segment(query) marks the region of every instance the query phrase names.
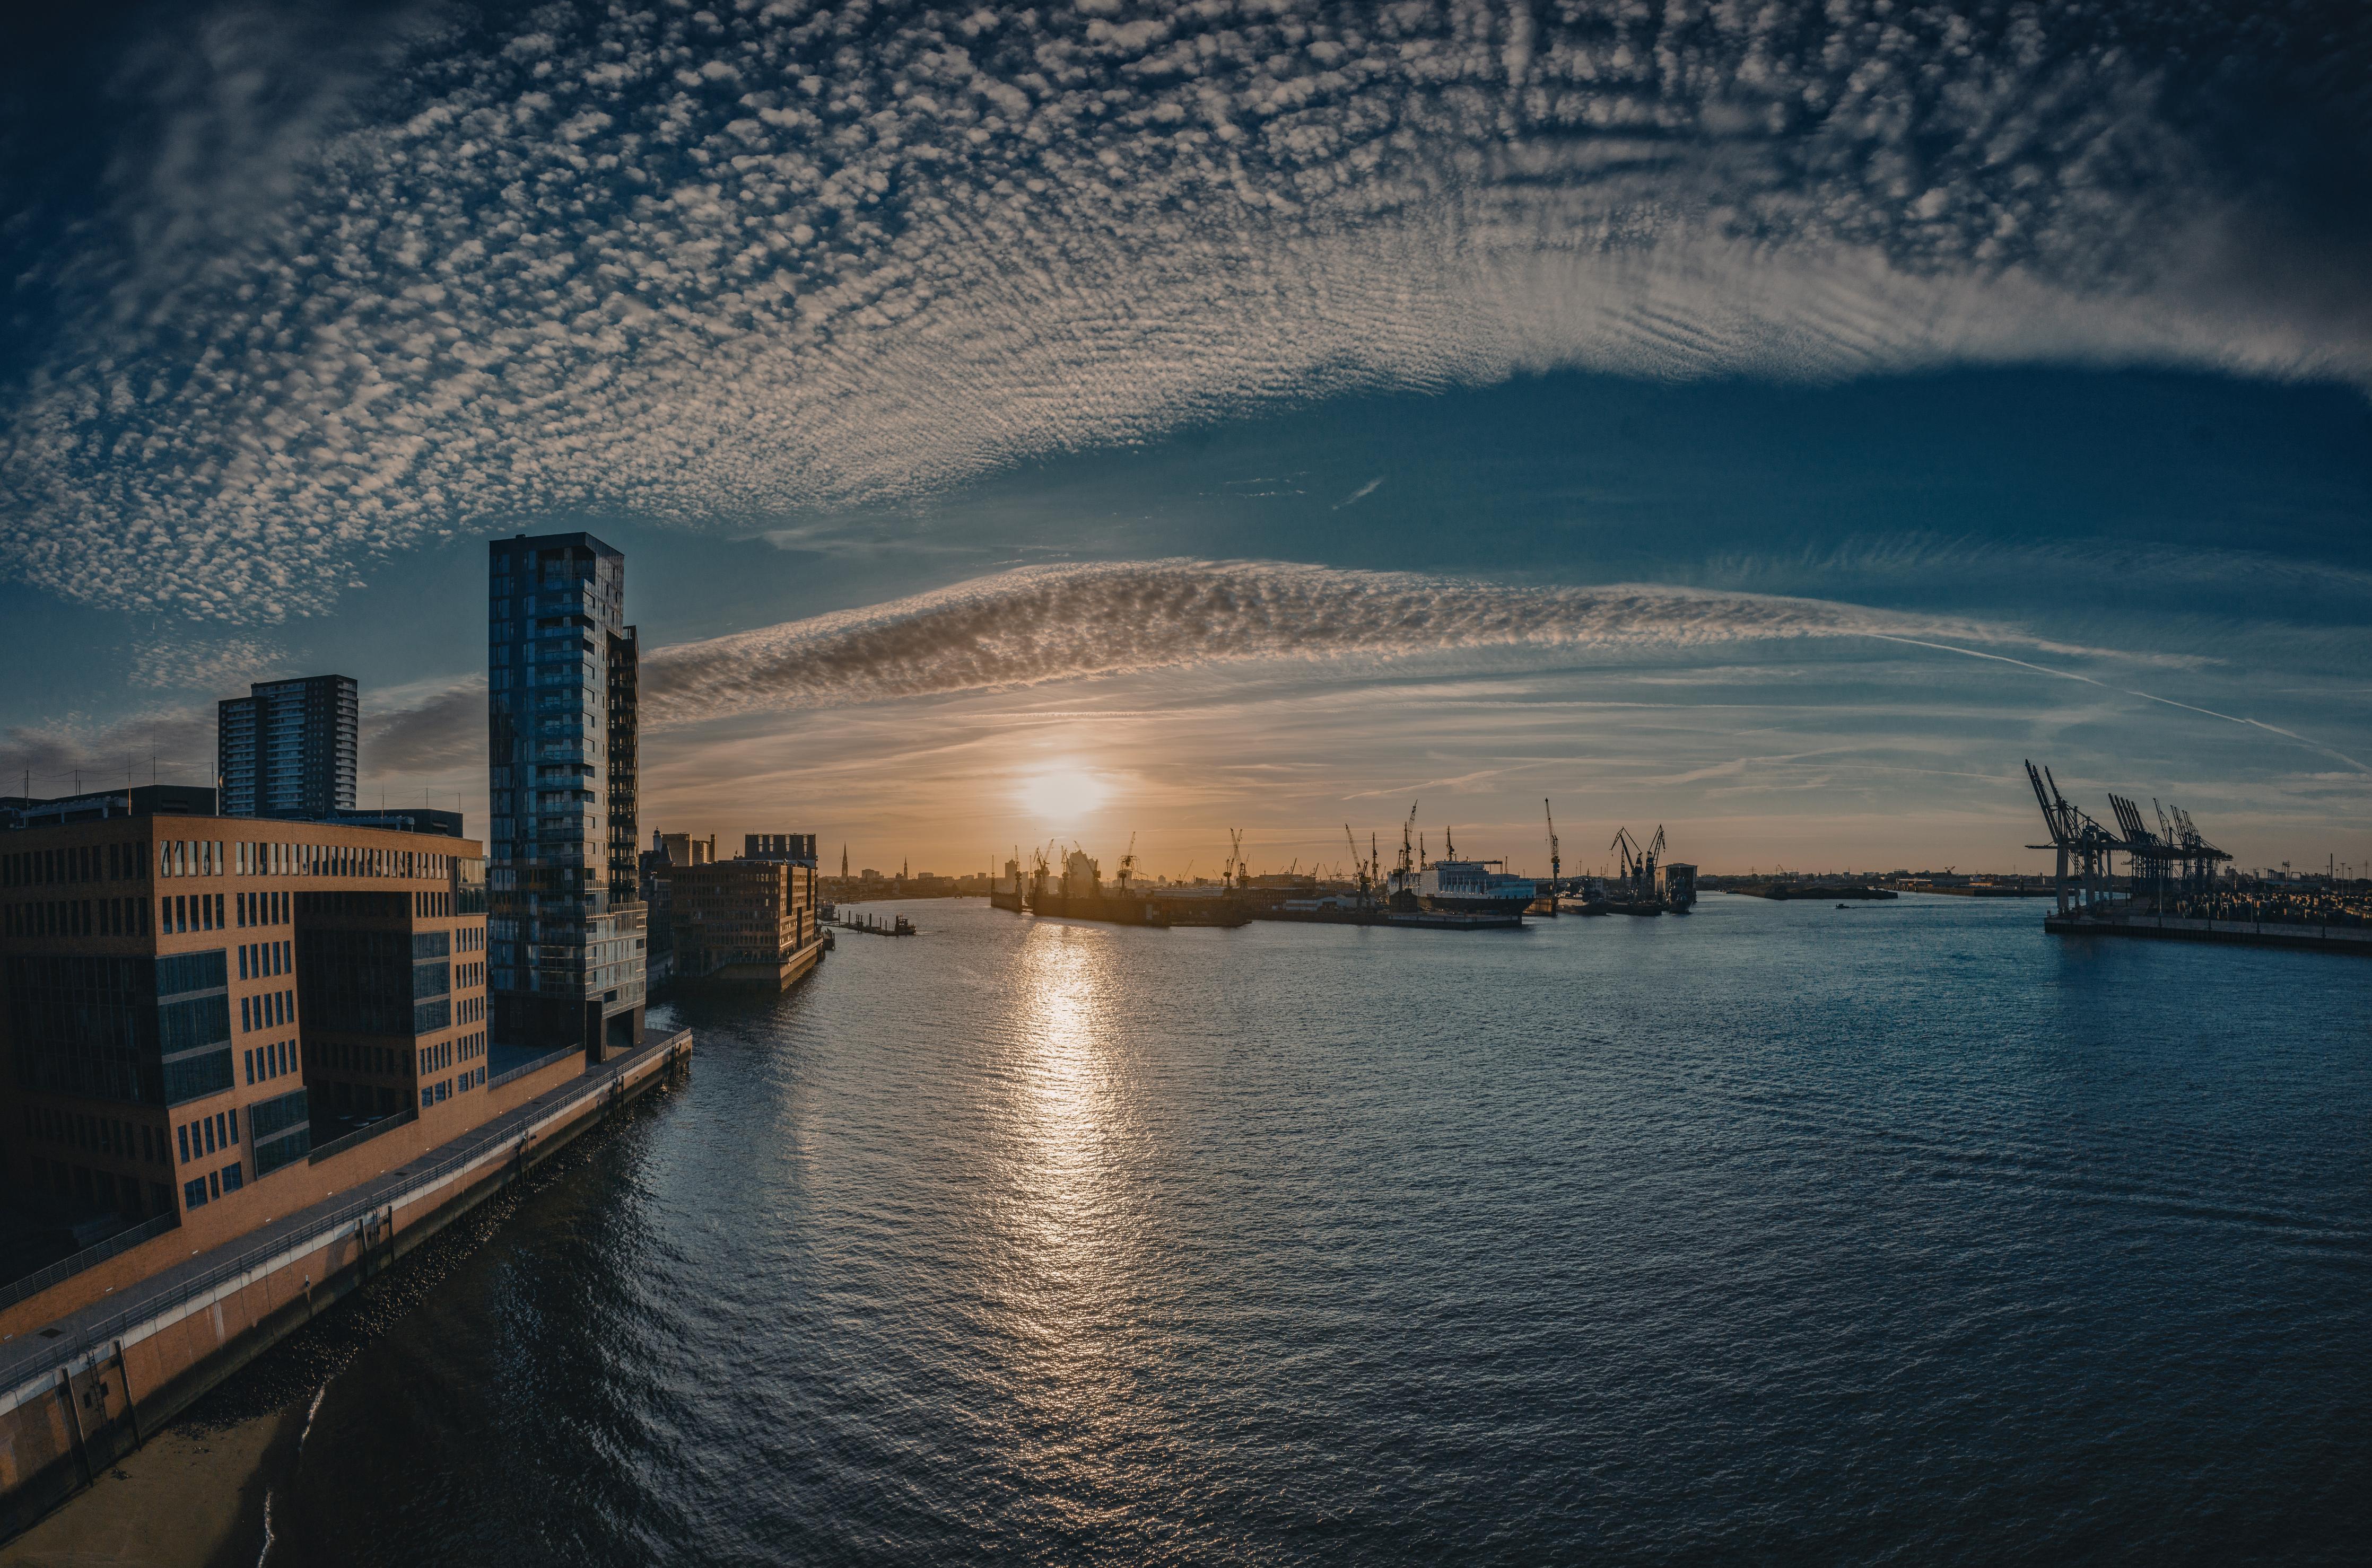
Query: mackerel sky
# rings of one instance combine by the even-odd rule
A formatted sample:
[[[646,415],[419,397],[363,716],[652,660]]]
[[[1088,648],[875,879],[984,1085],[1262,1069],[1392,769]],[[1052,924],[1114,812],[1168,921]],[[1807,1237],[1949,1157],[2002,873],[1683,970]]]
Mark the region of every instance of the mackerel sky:
[[[866,863],[964,869],[1057,834],[1113,855],[1134,831],[1157,870],[1214,869],[1240,825],[1267,862],[1329,860],[1405,816],[1544,870],[1539,802],[1554,798],[1570,865],[1628,822],[1709,865],[2039,865],[2019,760],[2047,761],[2077,789],[2177,800],[2246,862],[2372,860],[2372,19],[2357,6],[1763,4],[813,6],[104,6],[9,27],[0,148],[0,762],[13,789],[210,772],[213,701],[268,675],[342,671],[365,688],[364,795],[483,808],[483,540],[583,527],[622,547],[647,663],[645,828],[818,831]],[[1043,779],[1087,781],[1056,820]]]

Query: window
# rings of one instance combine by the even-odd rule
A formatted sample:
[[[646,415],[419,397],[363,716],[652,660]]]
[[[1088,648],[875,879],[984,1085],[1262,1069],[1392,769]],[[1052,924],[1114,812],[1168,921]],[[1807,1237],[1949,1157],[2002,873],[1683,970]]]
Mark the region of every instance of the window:
[[[203,1205],[208,1202],[207,1183],[203,1178],[183,1183],[183,1196],[185,1207],[192,1210]]]
[[[219,1172],[221,1190],[225,1192],[232,1192],[240,1190],[242,1183],[242,1167],[238,1162],[233,1162]]]
[[[252,1050],[246,1050],[243,1053],[243,1064],[246,1083],[251,1086],[257,1081],[256,1060],[257,1052]]]
[[[176,1128],[180,1148],[180,1163],[188,1163],[192,1157],[190,1143],[190,1128],[186,1123]]]
[[[249,1107],[249,1132],[259,1177],[309,1153],[308,1092],[300,1087],[289,1093]]]

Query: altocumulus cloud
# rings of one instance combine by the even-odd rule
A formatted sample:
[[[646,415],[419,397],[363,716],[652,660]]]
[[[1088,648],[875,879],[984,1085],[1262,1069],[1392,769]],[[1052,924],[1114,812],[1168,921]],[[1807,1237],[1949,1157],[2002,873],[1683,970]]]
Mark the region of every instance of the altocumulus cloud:
[[[1110,0],[1009,11],[743,4],[564,6],[413,31],[330,104],[311,93],[299,134],[214,127],[239,79],[304,81],[317,64],[255,27],[205,30],[165,112],[169,147],[231,149],[203,202],[141,181],[24,269],[64,323],[1,414],[0,540],[15,571],[64,596],[256,621],[321,610],[362,565],[426,537],[587,507],[737,525],[840,501],[913,496],[1029,453],[1123,441],[1269,400],[1480,381],[1534,367],[1826,377],[1957,360],[2151,360],[2372,381],[2372,329],[2349,269],[2285,242],[2258,178],[2174,63],[2203,59],[2255,82],[2363,59],[2363,30],[2334,7],[2294,6],[2252,28],[2207,7],[1813,5],[1120,5]]]

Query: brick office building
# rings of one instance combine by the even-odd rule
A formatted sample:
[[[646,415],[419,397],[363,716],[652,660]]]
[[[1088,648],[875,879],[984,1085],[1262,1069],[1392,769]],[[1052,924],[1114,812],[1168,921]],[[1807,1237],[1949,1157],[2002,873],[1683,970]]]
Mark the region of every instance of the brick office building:
[[[817,909],[815,867],[809,863],[744,859],[673,867],[669,874],[677,981],[711,981],[786,988],[814,966],[822,951]]]
[[[99,813],[58,812],[0,836],[0,1075],[6,1090],[0,1132],[10,1183],[67,1209],[193,1227],[198,1242],[238,1234],[271,1214],[290,1212],[306,1182],[278,1191],[331,1143],[421,1121],[431,1142],[450,1138],[481,1119],[471,1095],[486,1077],[485,893],[479,847],[470,840],[343,824],[215,817],[210,791],[132,791],[103,797]],[[158,815],[168,798],[194,814]]]

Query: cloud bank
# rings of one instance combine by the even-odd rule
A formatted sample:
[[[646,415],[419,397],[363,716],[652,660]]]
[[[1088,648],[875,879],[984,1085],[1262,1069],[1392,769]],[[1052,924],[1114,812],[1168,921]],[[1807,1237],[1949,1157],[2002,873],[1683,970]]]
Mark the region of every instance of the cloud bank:
[[[1604,652],[1786,639],[1882,635],[2043,645],[2020,633],[1978,621],[1899,615],[1829,601],[1645,585],[1547,588],[1273,563],[1179,561],[1022,568],[890,603],[658,648],[645,656],[643,679],[654,724],[683,725],[750,711],[839,705],[1245,659],[1397,656],[1498,646]]]
[[[2122,664],[2190,668],[2199,661],[2058,644],[1996,621],[1893,612],[1831,600],[1657,585],[1537,587],[1278,563],[1172,560],[1022,568],[890,602],[703,640],[645,648],[642,661],[643,726],[654,734],[753,714],[834,708],[1245,661],[1375,661],[1490,649],[1530,649],[1545,658],[1735,649],[1740,645],[1858,638],[1970,656],[2162,703],[2171,700],[1991,649]],[[366,693],[361,751],[366,773],[416,778],[469,774],[483,764],[487,683],[474,676]],[[211,771],[212,707],[164,709],[99,726],[76,723],[6,731],[0,757],[53,779],[73,766],[139,766],[154,746],[172,772]],[[2205,715],[2317,744],[2250,719],[2174,703]]]
[[[2364,29],[2313,7],[2136,16],[2102,6],[1812,5],[1117,3],[969,12],[744,0],[733,6],[569,6],[377,32],[315,92],[319,50],[201,13],[171,72],[151,72],[158,158],[127,148],[108,210],[19,257],[18,294],[62,326],[0,412],[0,549],[15,573],[62,596],[260,622],[321,610],[371,562],[429,538],[591,507],[683,522],[743,524],[849,501],[916,495],[1029,454],[1126,441],[1274,400],[1461,384],[1567,365],[1642,375],[1833,376],[1961,361],[2169,362],[2372,381],[2372,329],[2353,239],[2286,240],[2261,159],[2229,145],[2183,61],[2218,60],[2225,78],[2305,83],[2282,107],[2349,122],[2328,86],[2366,55]]]

